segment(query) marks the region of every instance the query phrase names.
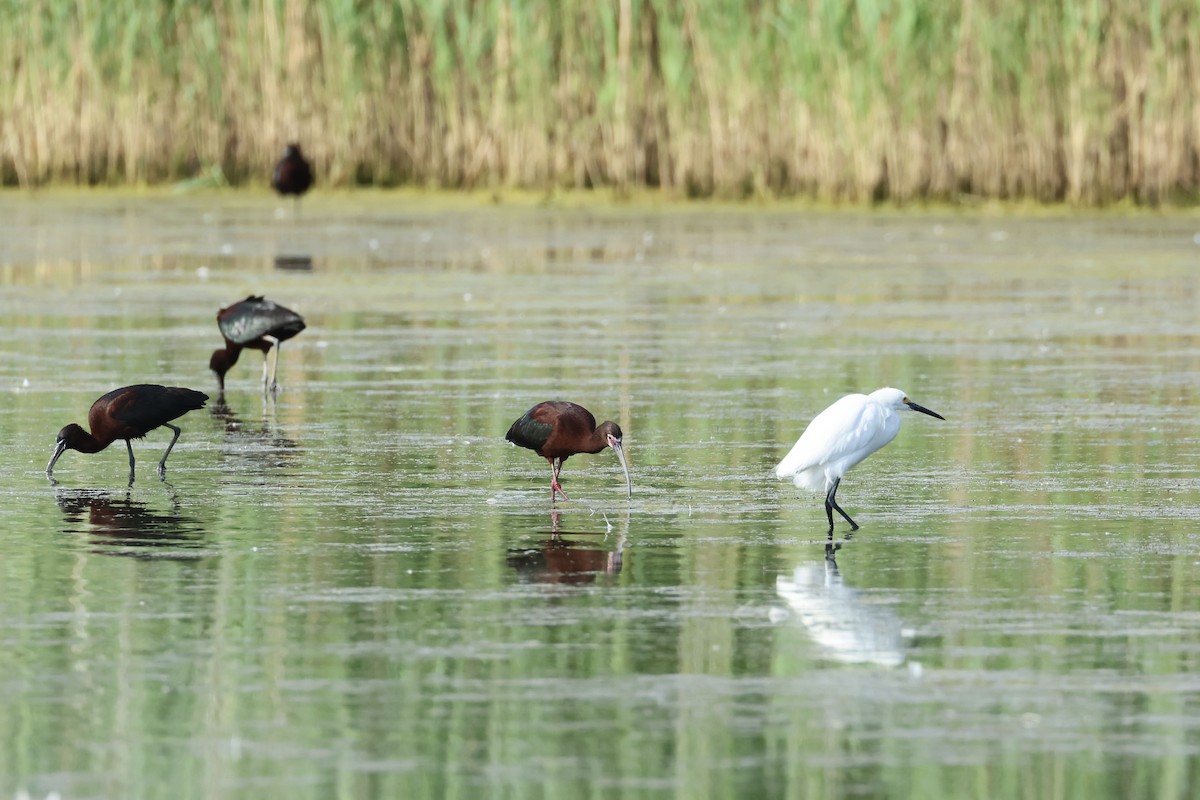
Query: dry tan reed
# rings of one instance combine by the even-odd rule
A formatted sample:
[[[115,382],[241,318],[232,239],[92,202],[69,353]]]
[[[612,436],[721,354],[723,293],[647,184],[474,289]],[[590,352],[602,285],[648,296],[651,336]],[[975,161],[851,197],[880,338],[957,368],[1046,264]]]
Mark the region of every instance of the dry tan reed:
[[[855,3],[781,0],[399,0],[215,0],[214,4],[7,0],[0,35],[0,59],[9,73],[0,86],[0,181],[6,184],[152,184],[182,179],[217,164],[233,183],[262,184],[283,143],[298,139],[314,158],[323,185],[413,185],[452,188],[654,188],[684,196],[801,196],[848,202],[1027,198],[1081,203],[1192,201],[1200,166],[1200,11],[1193,2],[1124,0],[962,0],[859,0]]]

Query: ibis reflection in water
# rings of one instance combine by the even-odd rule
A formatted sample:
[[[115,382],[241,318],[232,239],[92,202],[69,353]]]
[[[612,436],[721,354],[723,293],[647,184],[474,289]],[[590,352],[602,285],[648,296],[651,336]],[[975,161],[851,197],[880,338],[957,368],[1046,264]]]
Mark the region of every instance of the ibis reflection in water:
[[[836,560],[836,554],[841,545],[830,542],[826,547],[826,557],[823,563],[802,564],[795,568],[791,577],[779,576],[776,582],[776,592],[787,604],[792,615],[805,629],[808,635],[834,660],[846,663],[868,663],[883,666],[897,666],[905,662],[904,633],[901,621],[888,607],[862,597],[858,591],[845,585]]]
[[[265,408],[257,421],[243,419],[221,398],[208,409],[214,420],[218,421],[224,433],[224,443],[222,449],[222,459],[235,464],[239,461],[246,461],[246,470],[260,478],[265,482],[270,480],[267,476],[269,470],[294,465],[299,455],[299,446],[297,441],[283,434],[273,415],[269,416]]]
[[[627,519],[612,548],[595,547],[580,537],[586,535],[595,540],[597,534],[567,533],[565,538],[560,530],[561,512],[554,509],[551,513],[551,530],[549,536],[536,547],[511,551],[505,562],[520,574],[537,583],[575,585],[594,583],[601,576],[615,577],[622,571],[627,525]]]
[[[120,497],[101,491],[88,489],[76,490],[59,489],[54,499],[62,511],[67,525],[63,532],[86,534],[94,552],[110,555],[123,555],[145,558],[176,560],[190,560],[201,557],[199,550],[203,548],[203,523],[182,511],[177,501],[172,498],[167,509],[157,509],[142,501],[134,500],[128,492]]]

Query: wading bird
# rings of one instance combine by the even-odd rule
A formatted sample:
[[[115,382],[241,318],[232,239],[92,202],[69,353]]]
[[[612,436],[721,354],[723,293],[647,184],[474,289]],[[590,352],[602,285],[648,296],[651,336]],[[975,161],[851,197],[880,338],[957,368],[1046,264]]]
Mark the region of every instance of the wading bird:
[[[135,461],[131,441],[161,426],[169,427],[175,433],[157,468],[161,478],[165,472],[165,463],[182,430],[169,422],[191,411],[203,408],[208,396],[192,389],[151,384],[139,384],[116,389],[98,398],[91,407],[88,416],[90,434],[77,424],[69,424],[60,430],[52,456],[46,470],[48,476],[52,475],[53,467],[65,450],[72,449],[84,453],[98,453],[118,439],[125,439],[129,455],[130,481],[133,482]]]
[[[505,437],[511,443],[534,451],[549,462],[552,468],[551,497],[553,503],[557,494],[568,500],[558,480],[562,465],[568,457],[582,453],[598,453],[607,446],[615,451],[625,474],[628,497],[633,492],[622,444],[622,431],[615,422],[606,421],[597,426],[594,416],[586,409],[574,403],[559,401],[538,403],[512,424]]]
[[[837,511],[856,531],[859,526],[836,502],[836,493],[841,479],[847,471],[890,442],[900,429],[901,419],[897,412],[905,407],[944,420],[942,416],[909,400],[903,391],[893,388],[880,388],[869,395],[853,394],[840,398],[813,419],[791,450],[775,469],[778,478],[792,477],[797,487],[825,491],[825,504],[831,533],[834,527],[833,510]]]
[[[293,337],[305,329],[305,322],[300,315],[261,296],[252,296],[222,309],[217,313],[217,322],[225,342],[225,347],[214,351],[210,359],[210,368],[217,375],[220,395],[224,394],[224,378],[226,373],[238,360],[241,350],[246,348],[260,350],[263,354],[263,392],[268,390],[268,356],[274,343],[276,354],[269,376],[270,391],[277,391],[276,375],[282,342]]]
[[[284,154],[275,167],[272,176],[271,185],[281,196],[294,195],[297,208],[301,197],[311,186],[313,182],[313,176],[310,164],[304,157],[298,144],[290,142],[286,147]]]

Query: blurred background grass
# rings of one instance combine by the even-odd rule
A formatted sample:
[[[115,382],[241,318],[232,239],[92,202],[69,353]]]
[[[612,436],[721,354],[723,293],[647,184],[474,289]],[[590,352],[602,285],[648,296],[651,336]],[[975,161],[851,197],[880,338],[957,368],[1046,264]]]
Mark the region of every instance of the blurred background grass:
[[[1194,202],[1200,165],[1200,6],[1186,0],[966,0],[950,3],[934,0],[565,0],[215,0],[209,3],[132,0],[0,0],[6,25],[0,27],[0,182],[6,185],[145,185],[185,180],[218,171],[233,184],[264,185],[285,141],[300,141],[317,168],[319,185],[556,190],[606,187],[619,193],[646,188],[681,197],[797,197],[846,202],[1017,199],[1099,205],[1123,201],[1150,204]]]

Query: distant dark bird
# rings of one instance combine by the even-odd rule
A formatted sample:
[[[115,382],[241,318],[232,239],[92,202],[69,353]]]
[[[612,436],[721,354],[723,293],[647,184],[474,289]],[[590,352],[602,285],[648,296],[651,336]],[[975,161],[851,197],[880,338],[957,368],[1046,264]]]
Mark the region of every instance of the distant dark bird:
[[[313,183],[313,175],[310,164],[304,157],[297,143],[288,143],[283,156],[274,168],[271,185],[280,195],[293,195],[298,203],[301,196],[306,193]]]
[[[622,431],[615,422],[606,421],[597,427],[593,414],[574,402],[550,401],[537,404],[512,424],[505,437],[510,443],[533,450],[548,461],[552,467],[551,498],[553,503],[557,493],[568,499],[557,480],[563,463],[570,456],[582,453],[597,453],[610,446],[618,456],[626,478],[629,497],[633,493],[622,445]]]
[[[224,375],[237,361],[242,349],[255,349],[263,352],[263,393],[268,389],[268,363],[270,350],[274,344],[276,351],[274,363],[269,375],[269,386],[272,391],[277,390],[276,375],[282,342],[293,337],[305,329],[305,322],[300,315],[261,296],[252,296],[220,310],[217,315],[217,322],[225,342],[225,347],[214,351],[210,359],[210,368],[217,375],[220,394],[224,394]]]
[[[814,418],[790,451],[776,467],[777,478],[793,478],[795,486],[826,492],[825,505],[831,534],[834,528],[833,513],[834,509],[857,531],[858,525],[836,502],[836,494],[841,479],[847,471],[892,440],[900,429],[901,419],[897,412],[906,408],[943,420],[941,415],[913,402],[898,388],[880,388],[869,395],[853,394],[842,397]]]
[[[158,465],[160,478],[165,472],[165,462],[182,430],[169,422],[191,411],[203,408],[208,396],[192,389],[151,384],[139,384],[116,389],[98,398],[91,406],[88,417],[90,433],[77,424],[69,424],[58,432],[56,445],[45,473],[51,476],[54,465],[65,450],[70,449],[85,453],[98,453],[118,439],[125,439],[129,455],[130,481],[134,478],[134,457],[131,441],[161,426],[167,427],[174,431],[174,436]]]

